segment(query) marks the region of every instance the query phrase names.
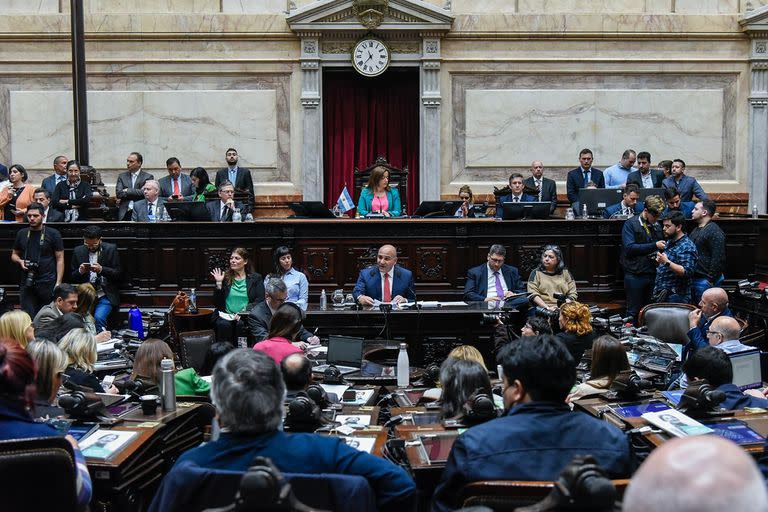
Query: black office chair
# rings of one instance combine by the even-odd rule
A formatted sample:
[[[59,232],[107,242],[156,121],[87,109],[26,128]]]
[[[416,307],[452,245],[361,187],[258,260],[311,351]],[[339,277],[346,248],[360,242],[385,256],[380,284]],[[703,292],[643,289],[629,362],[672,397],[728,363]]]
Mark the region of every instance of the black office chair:
[[[197,331],[191,331],[179,333],[180,355],[181,362],[184,368],[194,368],[196,372],[200,373],[205,361],[206,353],[213,343],[215,339],[215,334],[213,330],[201,330]]]
[[[638,321],[638,325],[648,327],[648,334],[666,343],[686,344],[688,340],[687,334],[689,330],[689,325],[688,314],[696,308],[689,304],[665,303],[655,303],[643,307],[639,314]]]
[[[73,447],[64,437],[45,437],[4,441],[0,441],[0,481],[6,491],[3,494],[1,507],[4,512],[51,510],[62,512],[77,511],[76,470]]]

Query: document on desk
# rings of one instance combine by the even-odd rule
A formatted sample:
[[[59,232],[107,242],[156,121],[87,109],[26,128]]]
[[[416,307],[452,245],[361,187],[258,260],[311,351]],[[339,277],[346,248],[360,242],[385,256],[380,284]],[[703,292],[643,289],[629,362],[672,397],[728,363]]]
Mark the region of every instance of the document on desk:
[[[674,409],[669,409],[665,411],[644,413],[641,417],[650,423],[677,437],[687,437],[687,436],[708,434],[714,432],[712,429],[704,425],[684,414]]]
[[[348,385],[334,385],[321,383],[320,386],[328,393],[332,393],[336,395],[341,398],[343,394],[349,387]]]
[[[347,445],[356,449],[363,452],[372,453],[376,441],[376,437],[340,437]]]
[[[88,437],[80,443],[80,448],[84,456],[102,460],[107,460],[112,458],[123,450],[129,442],[138,436],[138,431],[114,430],[99,430]]]
[[[454,307],[466,307],[468,303],[461,301],[451,301],[447,302],[433,301],[418,301],[418,305],[422,308]],[[398,304],[400,309],[407,309],[410,307],[414,306],[415,302],[406,302]]]

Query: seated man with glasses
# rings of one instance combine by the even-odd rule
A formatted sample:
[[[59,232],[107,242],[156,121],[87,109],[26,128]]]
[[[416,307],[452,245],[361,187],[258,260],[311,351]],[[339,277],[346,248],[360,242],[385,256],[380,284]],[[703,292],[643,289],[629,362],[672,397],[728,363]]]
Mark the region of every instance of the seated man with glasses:
[[[287,300],[287,287],[283,280],[279,278],[269,278],[265,284],[265,300],[254,307],[250,312],[247,320],[250,333],[250,346],[267,338],[271,319],[276,310]],[[298,339],[309,344],[317,344],[321,340],[301,325]]]
[[[706,334],[709,345],[729,354],[753,349],[754,348],[743,344],[739,339],[741,327],[735,318],[724,316],[719,316],[711,322]],[[688,380],[684,373],[679,380],[680,388],[684,390],[688,384]]]

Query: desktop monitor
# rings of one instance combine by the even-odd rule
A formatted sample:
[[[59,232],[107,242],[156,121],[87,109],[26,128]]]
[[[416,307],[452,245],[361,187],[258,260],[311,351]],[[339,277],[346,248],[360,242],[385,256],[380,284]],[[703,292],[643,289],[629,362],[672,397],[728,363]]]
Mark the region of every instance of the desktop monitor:
[[[504,202],[502,205],[502,220],[529,219],[547,219],[550,215],[550,208],[551,204],[548,202]]]
[[[585,204],[587,207],[587,212],[590,217],[602,217],[603,210],[607,207],[620,202],[623,197],[623,193],[621,189],[588,189],[584,188],[579,190],[579,200],[582,210]]]
[[[335,218],[333,212],[329,209],[320,201],[302,201],[298,202],[290,202],[289,207],[295,212],[295,217],[308,218]]]
[[[457,200],[452,201],[422,201],[416,210],[413,214],[413,217],[453,217],[455,213],[461,205],[463,201]]]
[[[664,196],[664,188],[639,188],[639,194],[638,201],[645,202],[646,198],[652,195],[656,195],[661,197],[663,200]]]
[[[182,202],[164,202],[163,206],[173,221],[211,221],[210,214],[206,207],[206,203],[199,201],[184,201]]]
[[[760,388],[762,384],[760,353],[759,349],[747,350],[728,354],[732,364],[733,370],[733,383],[742,390],[749,389]]]

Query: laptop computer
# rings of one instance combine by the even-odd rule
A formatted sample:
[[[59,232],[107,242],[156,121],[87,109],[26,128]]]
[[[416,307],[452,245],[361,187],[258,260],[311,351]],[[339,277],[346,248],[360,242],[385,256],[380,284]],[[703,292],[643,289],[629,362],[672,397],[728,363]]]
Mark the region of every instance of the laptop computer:
[[[548,202],[515,202],[507,201],[502,204],[502,220],[533,219],[547,219],[550,215],[550,207],[552,205]]]
[[[330,335],[329,339],[326,363],[313,368],[313,372],[323,372],[331,365],[335,365],[343,375],[355,372],[360,371],[362,363],[363,347],[364,338],[359,338],[344,336]]]
[[[742,390],[760,388],[762,384],[760,353],[759,349],[730,353],[728,355],[732,363],[733,371],[733,383]]]

